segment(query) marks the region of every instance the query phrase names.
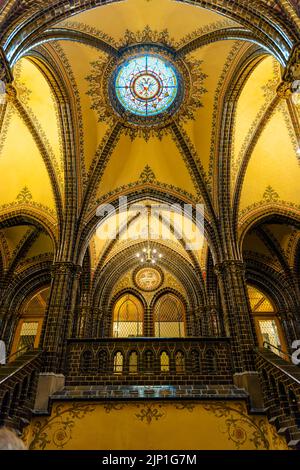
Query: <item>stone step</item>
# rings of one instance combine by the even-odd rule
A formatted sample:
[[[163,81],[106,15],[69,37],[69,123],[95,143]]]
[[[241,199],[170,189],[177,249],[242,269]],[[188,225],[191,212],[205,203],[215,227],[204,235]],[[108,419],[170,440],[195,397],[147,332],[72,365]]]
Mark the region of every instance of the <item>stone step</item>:
[[[288,443],[288,447],[289,447],[295,450],[300,450],[300,439],[296,440],[292,439],[294,440],[289,441]]]

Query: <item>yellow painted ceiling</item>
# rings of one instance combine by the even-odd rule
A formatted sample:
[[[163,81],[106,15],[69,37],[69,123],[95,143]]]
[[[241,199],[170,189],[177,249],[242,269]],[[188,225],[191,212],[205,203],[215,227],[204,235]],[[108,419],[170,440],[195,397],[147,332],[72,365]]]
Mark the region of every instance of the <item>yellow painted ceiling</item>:
[[[185,216],[179,214],[175,214],[169,210],[162,210],[160,213],[165,222],[159,221],[156,216],[152,215],[142,214],[136,218],[135,217],[140,211],[133,209],[128,211],[128,214],[122,214],[121,217],[117,214],[111,217],[103,224],[98,229],[91,242],[92,264],[94,270],[100,261],[105,264],[119,252],[134,244],[139,245],[143,241],[148,239],[147,233],[149,233],[149,241],[157,243],[161,246],[161,250],[165,246],[175,251],[187,260],[189,263],[194,264],[193,257],[194,255],[200,265],[202,253],[205,248],[204,237],[194,223],[190,223]],[[178,235],[174,235],[172,230],[175,226]],[[103,253],[111,245],[104,259]],[[186,246],[191,242],[194,246]],[[140,251],[140,249],[137,245],[136,251]],[[181,240],[178,238],[181,233]],[[145,206],[148,201],[144,201]],[[117,234],[118,240],[115,240]]]
[[[278,196],[278,200],[300,204],[299,180],[300,176],[300,167],[296,156],[295,139],[294,132],[290,127],[290,120],[287,112],[286,105],[282,105],[273,116],[263,132],[256,146],[249,164],[245,179],[241,200],[241,207],[242,209],[256,202],[263,201],[266,189],[270,186]]]
[[[280,68],[278,62],[273,58],[269,56],[264,59],[253,71],[249,77],[243,89],[238,102],[236,114],[236,123],[234,135],[233,170],[233,181],[234,181],[240,166],[247,145],[267,107],[276,96],[276,90],[280,81]]]
[[[4,270],[7,271],[10,267],[12,262],[15,262],[15,257],[17,257],[17,263],[15,267],[15,271],[20,271],[25,268],[28,263],[34,264],[39,262],[39,256],[48,255],[53,256],[54,250],[53,243],[48,234],[41,232],[39,233],[31,239],[31,245],[27,244],[30,237],[36,233],[36,228],[31,225],[19,225],[7,228],[0,229],[0,244],[3,262],[4,264]]]
[[[61,61],[63,67],[67,68],[68,78],[71,82],[72,76],[74,79],[74,84],[76,88],[74,91],[77,99],[76,107],[78,110],[78,118],[82,117],[82,124],[79,120],[79,125],[82,125],[83,145],[85,170],[88,172],[97,150],[103,138],[109,127],[105,122],[98,122],[98,115],[96,110],[91,109],[92,103],[91,98],[87,93],[89,89],[89,84],[87,77],[91,75],[92,67],[92,63],[100,59],[105,59],[105,55],[97,49],[76,42],[66,41],[57,41],[46,46],[50,49],[54,49]]]
[[[54,166],[56,166],[58,178],[62,186],[64,178],[64,166],[62,149],[61,144],[61,137],[60,126],[56,101],[52,91],[46,79],[37,67],[28,59],[23,58],[19,61],[15,68],[14,74],[16,78],[14,84],[21,102],[29,113],[40,133],[44,143],[46,143]]]
[[[55,25],[79,30],[94,36],[100,36],[116,47],[122,43],[126,30],[136,33],[148,27],[161,33],[166,29],[174,46],[178,47],[194,37],[237,25],[227,18],[199,7],[170,0],[128,0],[123,2],[105,5],[74,16],[66,22]],[[142,186],[141,174],[147,165],[153,175],[150,185],[190,196],[202,200],[188,167],[170,134],[163,136],[161,140],[152,136],[147,141],[141,137],[130,138],[122,133],[102,172],[102,177],[90,201],[89,208],[93,209],[99,198],[103,200],[108,193],[128,190],[136,184]],[[256,204],[266,204],[271,196],[271,202],[300,205],[299,178],[299,164],[296,154],[298,143],[287,105],[282,103],[277,108],[256,144],[248,165],[241,193],[240,210],[246,211]],[[224,157],[216,145],[223,105],[224,94],[238,62],[244,58],[252,45],[248,42],[224,40],[199,48],[188,55],[188,59],[201,61],[201,69],[207,76],[202,84],[206,90],[201,99],[202,107],[195,111],[194,120],[188,120],[182,126],[209,183],[208,190],[214,192],[214,201],[219,197],[216,193],[219,161]],[[6,105],[0,105],[0,174],[4,175],[0,187],[0,212],[4,213],[14,207],[38,207],[55,212],[53,190],[42,155],[27,125],[10,102]],[[78,155],[71,155],[72,159],[78,159],[76,167],[82,171],[78,176],[79,193],[83,190],[79,182],[83,179],[86,184],[97,162],[97,154],[110,130],[108,123],[99,120],[97,109],[92,109],[93,101],[87,93],[90,89],[87,77],[91,76],[94,61],[108,61],[106,54],[97,49],[74,41],[61,40],[41,45],[38,51],[51,53],[64,77],[75,109],[82,146]],[[57,118],[57,105],[47,81],[28,52],[28,57],[20,60],[13,71],[18,99],[28,114],[48,151],[63,196],[65,167],[61,137],[62,133]],[[231,159],[232,198],[235,192],[235,177],[243,160],[244,150],[249,143],[256,125],[275,95],[280,78],[280,69],[274,58],[267,56],[250,74],[238,102]],[[2,233],[9,251],[13,250],[29,227],[19,227]],[[292,230],[269,227],[283,249],[288,251],[294,235]],[[51,251],[49,238],[42,233],[27,255],[32,257]],[[244,249],[268,255],[268,250],[255,234],[251,234],[245,240]],[[95,235],[90,243],[94,268],[98,262],[108,240],[99,241]],[[197,257],[204,266],[203,251],[199,250]],[[5,115],[2,123],[1,116],[4,111]],[[170,235],[170,243],[175,242]]]
[[[119,188],[130,183],[138,182],[145,167],[149,166],[155,176],[156,181],[177,187],[195,196],[197,195],[197,191],[186,166],[182,158],[176,145],[170,135],[163,136],[161,140],[157,137],[153,137],[147,141],[143,138],[136,138],[133,142],[129,136],[122,135],[114,151],[104,172],[102,179],[98,188],[97,196],[100,197],[111,191]]]
[[[273,257],[271,253],[267,247],[255,232],[252,231],[246,235],[243,245],[243,250],[245,254],[254,253],[268,257],[271,259]]]
[[[33,228],[34,227],[24,226],[16,226],[18,227],[14,227],[6,228],[1,230],[2,237],[4,237],[6,245],[8,248],[10,256],[11,257],[14,252],[19,245],[25,235],[26,234],[32,232]]]
[[[110,4],[81,13],[72,17],[67,23],[71,23],[70,27],[76,24],[83,25],[100,30],[117,41],[122,41],[124,34],[127,29],[131,31],[142,31],[147,24],[154,30],[160,31],[167,29],[171,38],[178,42],[196,30],[209,27],[214,30],[230,26],[237,25],[235,22],[216,13],[197,7],[168,0],[127,0],[124,2]],[[66,22],[62,22],[58,26],[65,26]]]
[[[53,244],[50,238],[47,234],[43,233],[41,233],[37,239],[28,252],[27,255],[28,258],[31,258],[40,254],[45,253],[53,253]]]
[[[32,196],[31,200],[36,203],[39,203],[51,209],[54,209],[54,199],[50,180],[46,168],[36,144],[24,122],[16,112],[9,103],[6,113],[8,120],[6,134],[2,136],[4,140],[0,155],[0,174],[5,175],[0,186],[0,197],[1,205],[14,202],[18,202],[18,196],[25,187]]]
[[[207,176],[212,180],[213,178],[213,171],[214,155],[212,152],[212,144],[215,140],[217,133],[218,124],[217,113],[221,108],[221,103],[222,93],[226,84],[226,77],[230,75],[230,70],[234,63],[234,60],[244,43],[237,41],[226,41],[221,41],[203,47],[195,51],[188,56],[192,60],[202,61],[201,70],[208,76],[204,81],[204,88],[208,91],[202,95],[201,102],[203,106],[196,111],[194,120],[188,120],[184,126],[197,152],[199,158]]]

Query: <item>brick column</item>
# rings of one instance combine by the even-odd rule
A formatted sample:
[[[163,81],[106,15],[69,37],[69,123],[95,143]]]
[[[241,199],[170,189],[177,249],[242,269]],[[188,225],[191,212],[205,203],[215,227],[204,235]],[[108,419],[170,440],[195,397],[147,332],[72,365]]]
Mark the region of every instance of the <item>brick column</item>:
[[[208,337],[210,336],[209,331],[209,321],[208,314],[209,316],[209,311],[207,306],[201,306],[203,307],[199,307],[198,313],[199,317],[199,328],[200,336],[204,337]]]
[[[226,335],[231,337],[232,353],[232,362],[234,374],[234,383],[240,388],[246,389],[249,394],[252,409],[258,411],[262,411],[264,407],[260,381],[259,376],[255,369],[255,359],[254,349],[256,345],[254,334],[254,324],[248,299],[246,282],[245,277],[245,267],[243,262],[239,260],[227,260],[216,266],[216,272],[218,279],[223,309],[224,321],[224,326]]]
[[[93,310],[91,306],[90,296],[88,292],[84,292],[80,300],[80,304],[76,307],[77,313],[77,337],[82,338],[89,338],[93,337],[93,315],[92,317]],[[98,336],[98,332],[95,332],[94,336]]]
[[[7,300],[9,296],[10,287],[8,278],[4,277],[3,279],[0,279],[0,338],[4,339],[7,345],[10,342],[11,338],[10,334],[12,325],[9,324],[8,312],[9,308],[9,304],[7,304]]]
[[[251,319],[251,311],[248,299],[245,277],[245,268],[243,262],[236,260],[229,260],[223,262],[216,266],[215,271],[218,277],[220,291],[224,317],[224,323],[226,335],[231,337],[232,341],[233,361],[234,371],[238,373],[251,371],[255,371],[253,351],[255,344],[253,323]]]
[[[41,341],[41,346],[45,351],[45,362],[44,371],[49,372],[60,373],[64,371],[64,364],[66,349],[66,340],[72,336],[73,325],[76,297],[80,272],[80,268],[71,262],[57,262],[53,265],[52,274],[52,281],[50,297],[46,315]]]

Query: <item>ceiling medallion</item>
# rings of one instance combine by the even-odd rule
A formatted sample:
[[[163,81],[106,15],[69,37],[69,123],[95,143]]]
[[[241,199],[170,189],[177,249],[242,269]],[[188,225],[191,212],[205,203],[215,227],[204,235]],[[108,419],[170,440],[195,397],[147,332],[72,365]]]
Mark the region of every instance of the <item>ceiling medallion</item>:
[[[201,69],[201,62],[191,58],[183,57],[176,53],[176,44],[169,39],[167,32],[158,33],[146,27],[144,31],[135,34],[127,31],[124,42],[119,45],[118,54],[112,57],[103,57],[91,64],[91,74],[86,78],[89,82],[89,89],[87,93],[92,99],[92,109],[96,110],[100,122],[104,121],[111,125],[121,121],[126,133],[132,138],[142,136],[148,139],[152,134],[160,137],[169,130],[169,125],[174,121],[193,119],[196,109],[202,106],[201,100],[203,94],[207,92],[203,86],[206,76]]]
[[[162,285],[163,281],[163,275],[162,271],[156,268],[150,267],[144,267],[134,272],[134,282],[136,286],[140,289],[144,291],[150,292],[158,289]]]
[[[180,80],[179,73],[173,64],[157,54],[142,53],[125,60],[115,71],[111,85],[111,92],[118,101],[117,112],[127,112],[132,114],[131,121],[136,116],[145,118],[145,124],[149,124],[161,114],[174,112],[174,108],[178,107],[178,96],[182,80]]]

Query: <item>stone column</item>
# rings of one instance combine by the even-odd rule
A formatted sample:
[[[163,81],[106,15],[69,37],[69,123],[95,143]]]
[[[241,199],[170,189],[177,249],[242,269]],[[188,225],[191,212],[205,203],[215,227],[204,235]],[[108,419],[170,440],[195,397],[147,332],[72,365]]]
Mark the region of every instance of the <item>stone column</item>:
[[[41,346],[45,352],[45,359],[44,372],[60,373],[64,371],[64,366],[66,351],[67,339],[72,336],[76,296],[81,268],[70,262],[57,262],[53,265],[52,274],[52,281],[50,297],[46,315],[41,341]]]

